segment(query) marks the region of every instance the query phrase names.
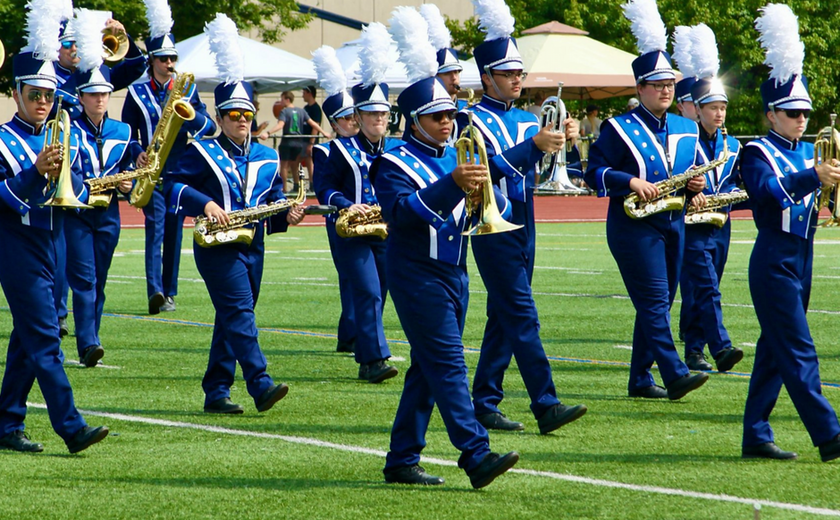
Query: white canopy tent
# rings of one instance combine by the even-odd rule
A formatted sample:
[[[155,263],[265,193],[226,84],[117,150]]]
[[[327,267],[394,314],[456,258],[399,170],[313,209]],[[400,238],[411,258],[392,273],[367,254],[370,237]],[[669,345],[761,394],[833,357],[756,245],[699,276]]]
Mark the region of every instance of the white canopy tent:
[[[351,86],[357,84],[361,81],[359,71],[360,63],[358,55],[360,50],[360,38],[345,43],[336,50],[336,54],[348,77],[348,81]],[[409,86],[406,70],[402,64],[397,60],[398,54],[396,43],[392,43],[388,51],[394,63],[388,70],[384,81],[389,87],[391,93],[397,94]],[[462,89],[471,88],[477,90],[481,89],[480,75],[474,62],[462,61],[463,69],[460,77]]]
[[[311,61],[273,46],[267,45],[239,35],[239,41],[244,57],[244,79],[250,82],[257,93],[279,92],[288,89],[314,83],[316,75]],[[202,33],[176,44],[179,56],[177,67],[179,71],[194,73],[199,90],[212,91],[218,84],[219,80],[214,57],[210,50],[207,36]]]

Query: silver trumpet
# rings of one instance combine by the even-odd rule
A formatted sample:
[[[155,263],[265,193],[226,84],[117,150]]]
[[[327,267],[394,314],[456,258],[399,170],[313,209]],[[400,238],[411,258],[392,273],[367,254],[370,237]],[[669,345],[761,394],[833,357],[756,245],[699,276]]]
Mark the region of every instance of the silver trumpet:
[[[540,163],[540,176],[548,174],[547,180],[534,188],[535,195],[577,195],[586,194],[588,190],[575,186],[568,177],[566,155],[571,143],[567,142],[566,146],[555,152],[545,154]],[[552,96],[545,100],[541,108],[541,127],[550,126],[555,133],[565,133],[565,121],[567,117],[567,111],[564,103],[561,98],[563,82],[558,82],[558,92],[556,98]]]

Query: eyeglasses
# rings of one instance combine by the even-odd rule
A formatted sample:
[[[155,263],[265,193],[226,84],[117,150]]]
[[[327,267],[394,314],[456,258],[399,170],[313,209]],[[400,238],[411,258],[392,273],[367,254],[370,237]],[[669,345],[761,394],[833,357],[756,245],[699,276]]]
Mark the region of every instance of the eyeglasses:
[[[233,121],[239,121],[243,116],[247,122],[253,121],[255,113],[251,111],[230,110],[226,112],[225,116],[226,115]]]
[[[454,120],[457,112],[454,110],[447,110],[443,111],[437,112],[430,114],[433,121],[438,123],[442,122],[445,117],[450,121]]]
[[[77,43],[74,41],[63,41],[62,40],[61,45],[63,49],[69,49]]]
[[[529,73],[520,70],[518,71],[510,71],[502,73],[494,72],[493,71],[493,75],[499,77],[503,77],[509,80],[516,79],[520,79],[524,81]]]
[[[173,63],[177,62],[178,60],[178,56],[176,55],[166,55],[164,56],[156,56],[157,59],[161,62],[165,62],[169,61]]]
[[[660,92],[666,89],[673,91],[675,90],[675,82],[670,82],[668,83],[648,83],[648,85],[652,87],[655,91]]]
[[[812,110],[806,109],[788,109],[786,110],[777,110],[784,112],[787,117],[791,119],[798,119],[800,115],[803,115],[805,119],[809,119]]]
[[[30,90],[27,95],[29,101],[36,102],[40,101],[42,96],[47,103],[52,103],[54,99],[54,91]]]

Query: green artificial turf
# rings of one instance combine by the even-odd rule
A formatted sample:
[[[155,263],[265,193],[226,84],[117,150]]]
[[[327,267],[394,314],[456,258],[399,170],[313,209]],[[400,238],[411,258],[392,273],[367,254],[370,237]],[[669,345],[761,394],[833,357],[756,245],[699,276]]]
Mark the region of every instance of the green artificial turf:
[[[43,454],[25,455],[0,450],[0,518],[539,518],[672,519],[687,518],[753,519],[753,505],[608,487],[592,481],[572,482],[545,475],[510,473],[482,491],[472,491],[465,473],[451,465],[423,463],[428,471],[446,478],[445,486],[430,488],[388,485],[382,479],[383,456],[274,438],[275,434],[385,452],[410,353],[392,305],[385,307],[385,329],[401,376],[377,386],[359,382],[353,357],[336,353],[334,332],[339,310],[337,280],[323,227],[300,227],[268,239],[265,274],[257,310],[260,341],[274,379],[290,384],[290,394],[269,412],[257,414],[240,378],[231,395],[247,409],[243,416],[221,417],[203,414],[202,378],[207,359],[214,312],[192,258],[191,234],[185,234],[176,312],[147,317],[142,230],[124,230],[110,274],[101,335],[106,354],[98,369],[67,368],[79,409],[175,422],[214,426],[273,435],[259,438],[87,415],[90,425],[109,424],[113,435],[82,454],[69,456],[42,408],[30,408],[26,432],[46,446]],[[540,436],[515,361],[506,375],[503,413],[526,424],[525,432],[490,434],[493,451],[517,450],[522,456],[517,468],[631,484],[779,502],[840,510],[836,489],[838,464],[822,464],[784,389],[771,419],[779,446],[801,454],[794,462],[744,461],[740,459],[741,421],[758,330],[748,290],[747,268],[755,232],[752,222],[734,222],[729,262],[722,285],[725,320],[734,344],[746,350],[745,358],[729,375],[713,374],[707,385],[678,402],[651,402],[626,398],[627,377],[634,312],[606,243],[604,224],[539,224],[533,293],[539,310],[545,349],[550,357],[559,396],[567,404],[585,403],[590,410],[582,419],[548,436]],[[840,384],[837,267],[840,229],[818,231],[809,321],[821,360],[823,382]],[[468,366],[474,370],[483,331],[486,294],[470,257],[471,299],[464,339]],[[431,424],[424,455],[453,462],[458,458],[436,411]],[[765,505],[760,512],[763,519],[814,517],[809,513]],[[0,299],[0,360],[11,331],[11,315]],[[823,390],[833,405],[840,405],[840,389],[829,385]],[[69,361],[77,359],[74,336],[63,347]],[[29,401],[44,403],[36,384]],[[677,301],[672,312],[675,332],[679,308]]]

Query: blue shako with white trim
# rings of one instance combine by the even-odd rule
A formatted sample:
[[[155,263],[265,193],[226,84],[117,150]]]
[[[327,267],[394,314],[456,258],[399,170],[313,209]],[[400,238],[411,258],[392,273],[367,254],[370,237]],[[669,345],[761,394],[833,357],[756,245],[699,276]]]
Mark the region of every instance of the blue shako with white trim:
[[[637,41],[637,45],[640,56],[632,61],[632,69],[637,82],[646,81],[659,81],[677,78],[672,66],[670,54],[666,51],[667,43],[667,35],[665,26],[661,19],[655,0],[631,0],[622,6],[625,15],[631,22],[631,30]]]

